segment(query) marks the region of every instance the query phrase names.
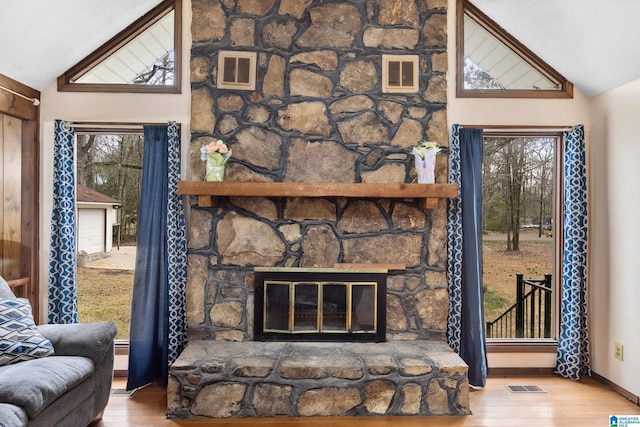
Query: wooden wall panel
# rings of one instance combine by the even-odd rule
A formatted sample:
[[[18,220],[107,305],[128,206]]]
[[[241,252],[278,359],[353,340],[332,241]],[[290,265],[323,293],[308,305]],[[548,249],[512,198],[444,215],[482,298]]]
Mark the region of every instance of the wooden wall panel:
[[[21,278],[21,244],[22,238],[21,234],[22,214],[21,210],[22,188],[21,178],[22,150],[21,146],[22,136],[22,120],[4,115],[2,119],[2,144],[3,148],[2,163],[2,226],[1,230],[2,258],[2,275],[6,280]]]
[[[0,275],[5,275],[3,274],[4,268],[4,244],[3,233],[2,231],[4,227],[4,211],[3,206],[4,202],[4,192],[3,190],[4,186],[0,184]],[[0,113],[0,178],[3,182],[4,173],[5,169],[4,164],[4,115]]]
[[[30,101],[4,90],[0,90],[0,253],[1,259],[0,272],[14,283],[19,285],[21,294],[30,300],[35,320],[39,324],[39,273],[38,269],[39,233],[38,227],[39,217],[39,128],[38,124],[39,108]],[[30,98],[40,99],[39,92],[0,73],[0,85],[22,94]]]

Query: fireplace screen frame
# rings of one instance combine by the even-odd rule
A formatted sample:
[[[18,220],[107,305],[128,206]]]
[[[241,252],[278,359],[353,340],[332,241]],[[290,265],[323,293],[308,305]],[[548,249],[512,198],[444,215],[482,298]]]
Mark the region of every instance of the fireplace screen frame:
[[[254,272],[255,299],[254,308],[254,341],[293,341],[384,342],[386,338],[386,284],[388,271],[384,269],[360,269],[354,270],[321,268],[255,267]],[[344,309],[345,313],[345,328],[323,328],[323,305],[330,304],[326,301],[306,318],[317,318],[313,327],[313,319],[303,328],[296,329],[296,305],[295,290],[302,286],[316,286],[318,300],[322,297],[326,286],[346,286]],[[372,296],[374,300],[373,317],[368,319],[369,328],[354,324],[352,312],[353,308],[353,290],[359,286],[368,286],[374,289]],[[267,291],[270,286],[283,286],[283,297],[279,299],[287,311],[286,319],[280,319],[277,329],[273,327],[274,322],[267,319],[267,303],[274,295],[268,296]],[[303,317],[297,316],[298,322]]]

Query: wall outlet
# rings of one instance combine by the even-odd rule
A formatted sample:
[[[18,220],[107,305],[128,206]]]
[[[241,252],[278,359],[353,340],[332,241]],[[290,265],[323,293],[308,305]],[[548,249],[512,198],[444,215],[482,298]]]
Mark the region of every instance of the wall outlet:
[[[614,345],[614,358],[621,361],[623,360],[623,345],[619,343],[615,342]]]

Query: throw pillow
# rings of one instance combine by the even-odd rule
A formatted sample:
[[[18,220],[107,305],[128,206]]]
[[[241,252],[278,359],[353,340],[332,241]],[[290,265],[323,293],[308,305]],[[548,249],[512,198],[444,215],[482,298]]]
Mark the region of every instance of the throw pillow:
[[[29,302],[25,299],[12,299],[0,298],[0,366],[43,357],[49,356],[54,354],[54,349],[52,343],[39,333],[34,322]]]

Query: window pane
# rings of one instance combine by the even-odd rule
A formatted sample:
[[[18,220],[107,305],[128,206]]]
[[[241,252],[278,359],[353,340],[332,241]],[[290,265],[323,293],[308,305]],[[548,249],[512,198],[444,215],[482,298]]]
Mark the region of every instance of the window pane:
[[[283,284],[265,283],[265,306],[266,312],[264,324],[264,329],[266,330],[289,331],[288,317],[289,315],[289,292],[290,288],[288,284]]]
[[[76,79],[74,83],[87,84],[131,84],[154,85],[169,85],[174,83],[174,12],[173,10],[143,32],[84,74]]]
[[[352,306],[351,308],[352,324],[351,328],[352,332],[360,332],[375,331],[376,329],[375,313],[376,301],[376,289],[375,285],[354,285],[352,289]]]
[[[541,90],[560,90],[561,88],[534,67],[468,15],[464,15],[464,89]]]
[[[139,212],[139,198],[142,179],[142,169],[144,146],[143,136],[139,134],[84,134],[78,130],[76,160],[77,173],[76,196],[79,203],[77,227],[78,263],[77,273],[78,313],[80,322],[114,321],[118,328],[117,340],[128,340],[131,305],[131,292],[135,268],[137,227]]]
[[[526,338],[530,339],[553,338],[555,328],[552,323],[555,299],[551,285],[557,282],[554,272],[555,246],[554,236],[555,218],[555,138],[485,137],[484,144],[482,181],[483,191],[483,272],[484,304],[488,338]],[[517,280],[520,272],[523,280]]]
[[[346,332],[347,330],[346,316],[347,300],[347,287],[345,284],[334,283],[330,284],[325,284],[323,287],[323,316],[322,331],[335,331]]]

